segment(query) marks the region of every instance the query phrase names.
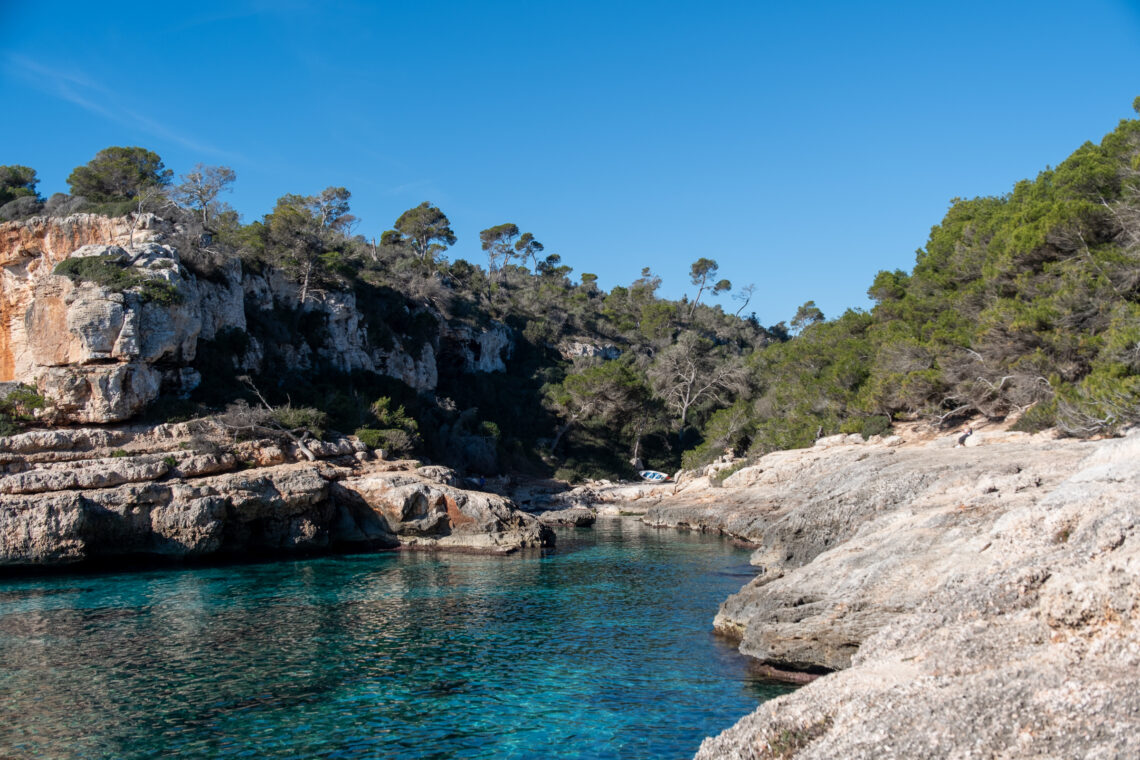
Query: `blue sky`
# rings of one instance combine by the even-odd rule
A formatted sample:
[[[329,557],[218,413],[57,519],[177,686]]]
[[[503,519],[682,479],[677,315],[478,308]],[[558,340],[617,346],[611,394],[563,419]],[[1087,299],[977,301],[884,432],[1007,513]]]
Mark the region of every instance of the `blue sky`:
[[[752,309],[766,325],[790,318],[798,304],[813,298],[828,316],[868,304],[865,293],[877,269],[907,268],[953,197],[998,194],[1114,128],[1140,93],[1140,3],[1117,0],[1074,2],[690,2],[326,2],[34,3],[0,0],[0,164],[25,164],[38,170],[44,195],[65,190],[68,173],[108,145],[141,145],[156,151],[178,175],[202,163],[230,165],[239,177],[229,200],[250,222],[270,210],[277,196],[341,185],[350,188],[361,234],[378,236],[404,210],[428,199],[447,212],[460,239],[450,256],[483,263],[477,231],[509,220],[534,235],[576,271],[597,273],[604,288],[632,282],[647,265],[663,278],[664,297],[694,292],[686,273],[696,257],[714,258],[734,285],[757,284]],[[739,305],[722,295],[727,311]]]

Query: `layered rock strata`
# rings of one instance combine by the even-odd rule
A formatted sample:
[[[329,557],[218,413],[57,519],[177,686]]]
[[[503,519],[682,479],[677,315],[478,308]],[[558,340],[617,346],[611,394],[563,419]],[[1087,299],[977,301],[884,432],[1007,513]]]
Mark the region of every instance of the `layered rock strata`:
[[[1133,757],[1140,746],[1140,433],[1115,441],[1079,442],[996,434],[959,449],[952,439],[902,447],[834,442],[814,449],[773,454],[727,478],[724,489],[698,479],[651,509],[645,519],[654,524],[720,531],[753,542],[761,575],[722,605],[715,628],[740,640],[740,649],[770,666],[831,673],[792,694],[768,703],[720,736],[705,741],[698,758]]]
[[[415,462],[379,462],[356,440],[311,443],[308,448],[326,460],[306,462],[295,448],[268,441],[244,441],[225,451],[197,451],[193,446],[201,431],[190,425],[167,425],[154,428],[38,431],[0,439],[0,462],[8,472],[0,477],[0,567],[36,567],[143,556],[182,558],[414,547],[500,553],[551,545],[553,533],[502,497],[466,491],[439,483],[432,473],[417,474]]]

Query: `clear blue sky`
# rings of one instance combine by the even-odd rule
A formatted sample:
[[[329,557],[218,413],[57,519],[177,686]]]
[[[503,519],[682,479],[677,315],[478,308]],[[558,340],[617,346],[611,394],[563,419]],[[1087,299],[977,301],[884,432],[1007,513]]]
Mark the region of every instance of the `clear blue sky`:
[[[261,217],[284,192],[313,193],[332,184],[350,188],[362,235],[379,235],[406,209],[428,199],[447,212],[460,239],[450,256],[483,262],[477,231],[508,220],[533,233],[578,273],[595,272],[605,288],[631,282],[646,265],[663,277],[665,297],[690,292],[687,269],[698,256],[714,258],[734,285],[757,284],[753,307],[765,325],[789,318],[798,304],[813,298],[829,317],[867,304],[865,291],[877,269],[907,268],[953,197],[998,194],[1114,128],[1140,93],[1140,5],[1120,0],[925,3],[921,2],[541,2],[293,2],[287,0],[175,3],[0,1],[0,164],[20,163],[38,169],[43,194],[66,190],[67,174],[109,145],[141,145],[156,151],[178,175],[198,163],[231,165],[239,177],[229,201],[250,221]]]

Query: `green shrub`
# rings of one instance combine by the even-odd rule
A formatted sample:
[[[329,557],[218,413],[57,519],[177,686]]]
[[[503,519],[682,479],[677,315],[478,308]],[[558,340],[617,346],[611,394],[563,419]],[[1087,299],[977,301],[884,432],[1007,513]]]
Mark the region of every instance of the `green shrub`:
[[[182,295],[170,282],[160,278],[148,278],[129,265],[118,256],[113,255],[67,258],[54,267],[53,274],[65,276],[75,282],[84,281],[94,283],[116,292],[121,292],[138,287],[140,297],[143,302],[154,302],[164,305],[172,305],[180,302]]]
[[[375,449],[381,447],[382,431],[377,429],[369,428],[360,428],[355,431],[354,435],[364,444],[369,447]]]
[[[182,299],[182,295],[174,285],[163,279],[144,279],[140,284],[140,297],[143,302],[153,302],[165,306],[171,306],[180,303]]]
[[[169,455],[164,457],[162,461],[169,468],[173,468],[177,466],[177,460],[173,455]]]
[[[1030,433],[1036,433],[1052,427],[1056,424],[1057,403],[1055,398],[1048,401],[1038,403],[1026,410],[1018,420],[1011,426],[1011,430]]]
[[[361,428],[356,430],[355,434],[363,443],[371,448],[384,451],[386,456],[398,456],[413,453],[415,441],[406,431],[399,429],[383,429]]]
[[[556,470],[553,477],[558,480],[564,481],[573,484],[581,483],[583,479],[580,473],[573,469],[563,467]]]
[[[287,430],[306,430],[319,440],[324,434],[328,418],[326,412],[310,407],[294,407],[289,404],[273,409],[271,416],[276,423]]]
[[[868,417],[857,417],[846,420],[839,428],[839,432],[847,434],[859,433],[865,440],[877,435],[887,435],[891,429],[891,419],[885,415],[876,415]]]
[[[0,399],[0,436],[6,436],[18,433],[30,422],[34,420],[34,411],[46,408],[46,400],[33,389],[25,385],[20,384],[10,388],[4,397]]]
[[[718,471],[709,478],[710,485],[713,487],[722,487],[724,482],[728,477],[749,465],[751,461],[744,459],[732,464],[731,466]]]
[[[413,434],[417,431],[418,425],[415,419],[408,415],[403,405],[398,405],[395,409],[391,408],[393,403],[390,397],[385,396],[377,399],[371,406],[371,411],[383,428],[398,428]]]
[[[682,468],[686,470],[698,470],[711,463],[721,454],[711,446],[703,444],[702,445],[684,452],[682,456]]]
[[[126,450],[122,449],[118,449],[111,452],[110,456],[113,458],[119,458],[131,456]]]

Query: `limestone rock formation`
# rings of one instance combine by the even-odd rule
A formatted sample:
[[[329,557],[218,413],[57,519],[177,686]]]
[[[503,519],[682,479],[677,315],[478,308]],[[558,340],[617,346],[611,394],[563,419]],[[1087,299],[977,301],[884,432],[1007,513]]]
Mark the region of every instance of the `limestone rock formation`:
[[[908,510],[867,523],[855,536],[773,583],[789,588],[802,580],[801,635],[809,637],[826,625],[844,628],[856,648],[845,669],[768,704],[701,748],[697,758],[773,757],[791,742],[802,758],[1019,757],[1132,757],[1140,753],[1140,507],[1140,434],[1126,439],[1074,446],[1059,478],[1033,485],[1011,469],[976,481],[976,501]],[[756,608],[745,623],[746,635],[772,617]],[[765,595],[791,597],[761,586],[740,593],[758,600]],[[1035,490],[1035,498],[993,504],[1024,490]],[[880,619],[860,628],[854,622],[878,609]],[[786,629],[797,609],[786,604],[780,626]],[[821,585],[826,575],[834,589],[826,593]]]
[[[202,379],[194,365],[200,341],[215,341],[227,333],[245,334],[243,355],[233,357],[237,369],[254,373],[286,367],[292,370],[329,369],[343,372],[368,371],[395,377],[419,391],[433,391],[438,384],[440,362],[467,372],[502,372],[514,346],[510,330],[501,324],[484,329],[447,323],[434,312],[426,315],[439,322],[439,334],[426,341],[388,334],[383,341],[370,333],[352,291],[314,291],[302,304],[298,285],[275,268],[245,273],[237,259],[221,264],[209,279],[198,278],[183,266],[178,251],[168,244],[177,230],[154,215],[143,215],[134,221],[79,214],[68,218],[43,218],[0,224],[0,381],[17,381],[33,385],[53,403],[52,414],[60,421],[85,424],[125,421],[162,394],[187,395]],[[99,256],[121,263],[139,279],[165,281],[178,297],[162,304],[149,299],[139,286],[119,290],[53,274],[55,266],[66,259]],[[283,311],[316,328],[308,336],[282,335],[277,324]],[[247,318],[271,329],[257,331]]]
[[[616,346],[609,343],[599,345],[588,340],[566,340],[558,344],[557,349],[564,359],[572,359],[580,357],[596,357],[605,360],[610,360],[620,358],[622,351]]]
[[[519,512],[509,500],[495,494],[463,490],[425,478],[417,472],[371,472],[357,477],[347,478],[338,484],[345,502],[367,506],[379,515],[404,545],[419,548],[465,549],[493,553],[507,553],[526,548],[539,548],[553,544],[553,532],[532,516]]]
[[[564,509],[552,510],[541,513],[538,518],[543,525],[553,526],[588,527],[596,522],[597,515],[593,510],[586,507],[569,507]]]
[[[61,219],[34,218],[25,222],[0,225],[0,380],[18,380],[32,384],[58,404],[58,413],[76,422],[124,420],[157,397],[164,376],[152,365],[161,359],[191,357],[199,328],[194,305],[171,309],[148,308],[137,292],[116,292],[88,283],[76,284],[52,273],[55,265],[70,256],[106,255],[117,259],[144,278],[165,280],[190,302],[194,299],[193,284],[181,277],[174,252],[150,242],[163,234],[162,221],[148,214],[132,225],[128,220],[82,215]],[[131,254],[120,246],[134,240]]]
[[[714,627],[740,640],[740,650],[775,668],[831,672],[794,693],[769,702],[728,731],[703,743],[699,758],[1131,757],[1140,747],[1140,634],[1140,500],[1140,434],[1116,441],[1080,442],[1012,434],[995,435],[958,449],[951,438],[904,447],[837,439],[812,449],[774,453],[729,477],[721,489],[695,480],[650,509],[647,522],[719,531],[752,542],[761,575],[722,605]]]
[[[644,514],[654,505],[659,503],[673,492],[674,488],[672,484],[634,483],[611,483],[607,481],[595,481],[564,492],[552,495],[549,500],[549,506],[553,508],[586,508],[598,514],[614,515],[623,514]]]
[[[323,342],[312,352],[306,344],[299,347],[289,344],[256,347],[246,363],[248,369],[258,371],[264,366],[268,353],[278,353],[283,364],[299,369],[312,369],[318,362],[327,367],[344,372],[362,370],[384,374],[400,379],[418,391],[434,390],[439,380],[435,353],[430,344],[422,346],[415,355],[406,351],[397,338],[392,349],[372,345],[353,292],[323,291],[314,293],[301,304],[299,285],[277,270],[269,269],[263,272],[245,275],[241,282],[246,303],[252,311],[270,313],[276,309],[283,308],[311,315],[322,327]]]
[[[231,451],[198,451],[194,447],[203,434],[200,423],[152,427],[35,431],[0,439],[0,464],[7,473],[0,476],[0,567],[31,567],[142,556],[177,558],[408,547],[502,553],[552,544],[550,531],[502,497],[465,491],[430,480],[414,471],[417,463],[391,463],[358,457],[367,447],[351,439],[310,443],[310,451],[328,461],[303,462],[298,449],[268,441],[247,441],[234,445]]]
[[[495,324],[489,329],[477,330],[465,325],[442,325],[441,330],[441,345],[447,347],[449,351],[461,357],[467,372],[502,372],[506,370],[505,361],[510,358],[513,348],[513,342],[509,331],[504,325]]]
[[[144,214],[132,219],[126,217],[112,218],[91,214],[79,214],[65,218],[34,217],[25,221],[0,224],[0,266],[4,277],[25,277],[48,271],[74,251],[88,245],[122,245],[151,242],[170,231],[169,226],[154,214]]]

